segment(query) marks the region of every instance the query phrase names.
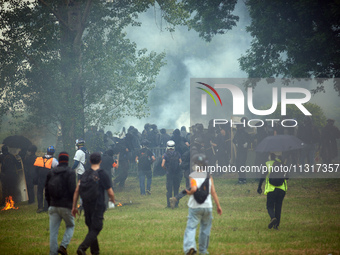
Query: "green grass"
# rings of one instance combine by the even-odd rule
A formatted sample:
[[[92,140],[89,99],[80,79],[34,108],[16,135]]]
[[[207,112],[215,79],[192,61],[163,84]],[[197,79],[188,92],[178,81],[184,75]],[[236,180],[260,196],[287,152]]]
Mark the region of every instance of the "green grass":
[[[266,196],[256,194],[257,184],[256,180],[251,180],[245,185],[237,185],[235,179],[215,178],[215,185],[223,211],[222,216],[217,215],[215,206],[213,213],[213,225],[211,233],[209,250],[211,254],[340,254],[340,179],[293,179],[289,180],[288,192],[284,200],[280,230],[268,230],[269,217],[266,210]],[[102,254],[183,254],[182,250],[183,236],[186,225],[186,218],[188,213],[187,204],[188,196],[182,199],[178,208],[174,210],[166,209],[166,200],[165,177],[157,177],[153,179],[151,196],[140,197],[138,183],[136,177],[128,177],[125,190],[116,193],[116,199],[124,205],[109,210],[105,213],[104,227],[99,236],[99,241]],[[48,214],[36,214],[37,205],[28,205],[24,202],[16,205],[19,210],[0,211],[0,254],[49,254],[49,247]],[[83,215],[76,223],[75,232],[68,249],[69,254],[75,254],[77,247],[85,237],[87,231]],[[60,231],[63,232],[65,228],[63,223]],[[184,185],[182,180],[182,189]]]

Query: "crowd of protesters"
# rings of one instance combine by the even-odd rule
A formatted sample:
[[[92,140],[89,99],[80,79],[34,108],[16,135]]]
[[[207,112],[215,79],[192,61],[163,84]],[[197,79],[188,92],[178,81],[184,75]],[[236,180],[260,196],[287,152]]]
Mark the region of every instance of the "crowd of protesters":
[[[159,129],[156,124],[146,124],[141,132],[131,125],[128,129],[123,128],[121,133],[115,137],[110,130],[105,133],[103,129],[98,130],[93,126],[86,132],[84,137],[78,145],[72,169],[77,169],[78,179],[85,169],[80,160],[85,161],[86,152],[99,152],[110,161],[116,161],[119,157],[119,163],[114,169],[113,187],[118,190],[123,189],[130,170],[137,173],[138,165],[136,159],[142,147],[150,150],[154,158],[152,162],[153,175],[165,175],[166,171],[162,167],[162,159],[167,147],[167,142],[171,139],[175,144],[175,149],[180,155],[182,162],[180,170],[186,181],[186,187],[189,186],[189,174],[190,150],[205,154],[209,160],[209,164],[234,165],[238,168],[243,165],[247,164],[249,149],[254,149],[265,137],[277,134],[289,134],[298,137],[304,144],[303,148],[298,150],[285,152],[282,156],[287,164],[315,164],[315,159],[329,164],[337,157],[338,152],[336,139],[340,139],[340,131],[334,124],[334,119],[328,119],[326,125],[320,130],[314,125],[311,117],[306,117],[304,121],[294,128],[277,125],[272,127],[265,122],[262,126],[255,128],[246,127],[247,119],[243,117],[239,123],[245,123],[245,125],[238,124],[234,129],[227,125],[218,125],[214,126],[211,120],[207,127],[199,123],[194,125],[188,130],[183,126],[175,130]],[[29,204],[35,202],[33,189],[34,185],[40,186],[38,194],[39,210],[47,210],[41,198],[43,183],[46,177],[39,168],[31,165],[36,161],[37,146],[31,144],[23,149],[14,157],[8,150],[9,144],[4,144],[0,158],[1,166],[1,178],[3,182],[3,188],[2,205],[6,194],[11,193],[16,200],[21,199],[18,190],[12,190],[14,185],[6,185],[6,183],[18,182],[16,174],[22,165],[18,163],[14,164],[10,162],[22,162],[25,173]],[[255,161],[250,163],[256,165],[265,164],[268,157],[267,153],[256,153]],[[47,150],[45,157],[37,157],[41,160],[50,158],[56,149],[52,146],[51,151]],[[246,183],[246,176],[242,175],[239,178],[239,184]],[[146,178],[150,181],[149,172]],[[83,146],[86,140],[86,150]],[[57,164],[53,162],[52,168]],[[8,179],[12,181],[3,181]]]
[[[282,153],[279,158],[273,156],[268,162],[268,152],[257,152],[255,161],[250,163],[256,165],[271,163],[275,164],[310,164],[314,164],[317,157],[322,158],[322,162],[329,164],[338,156],[337,141],[340,137],[340,131],[334,124],[334,119],[328,119],[326,124],[320,131],[313,123],[312,118],[307,117],[296,127],[284,127],[280,125],[270,126],[265,122],[260,122],[257,128],[247,126],[248,120],[244,116],[234,128],[226,125],[214,125],[211,120],[207,127],[199,123],[192,126],[188,132],[184,126],[174,130],[158,129],[156,124],[145,124],[144,129],[140,133],[136,127],[130,126],[126,131],[125,127],[118,136],[113,136],[112,132],[92,127],[85,133],[85,138],[76,139],[77,149],[73,159],[73,167],[68,167],[68,155],[65,151],[59,157],[59,161],[53,157],[55,152],[54,146],[49,146],[44,156],[36,157],[37,147],[32,144],[24,148],[15,156],[9,152],[10,144],[4,143],[0,157],[2,189],[2,205],[6,196],[11,195],[16,203],[22,199],[18,187],[19,179],[17,175],[20,169],[25,173],[29,205],[35,202],[34,185],[37,185],[38,213],[48,211],[50,215],[51,241],[51,250],[65,253],[75,222],[70,221],[71,203],[73,201],[72,214],[84,209],[86,213],[95,215],[99,219],[109,205],[109,199],[114,202],[113,191],[123,191],[130,170],[138,172],[140,195],[151,195],[152,175],[166,175],[166,206],[174,208],[178,206],[179,199],[187,194],[192,195],[197,186],[193,186],[190,165],[191,155],[204,155],[209,165],[234,165],[237,169],[247,164],[249,150],[254,148],[268,136],[287,134],[295,136],[301,140],[303,145],[301,149],[292,150]],[[84,208],[80,198],[80,208],[76,206],[79,195],[79,182],[76,189],[74,198],[67,194],[67,199],[60,204],[57,200],[52,198],[48,188],[48,182],[54,176],[53,172],[60,172],[75,173],[70,178],[72,183],[76,179],[81,180],[85,170],[95,167],[105,180],[100,201],[102,208],[101,212],[91,211],[88,206]],[[260,179],[258,193],[262,193],[261,184],[266,180],[267,207],[271,220],[268,228],[277,228],[280,222],[282,202],[287,188],[286,180],[278,186],[269,183],[268,176]],[[83,254],[89,246],[94,253],[99,251],[96,237],[102,228],[94,229],[92,218],[85,218],[89,229],[89,233],[80,247],[78,254]],[[57,245],[57,235],[61,218],[69,225],[64,241],[58,249]],[[243,184],[247,183],[247,176],[239,170],[238,183]],[[189,238],[187,229],[184,250],[190,250]],[[186,188],[183,192],[179,193],[179,187],[184,176]],[[90,165],[90,152],[97,154]],[[67,203],[67,211],[63,210],[57,207],[64,207],[63,202]],[[111,189],[108,193],[103,191]]]

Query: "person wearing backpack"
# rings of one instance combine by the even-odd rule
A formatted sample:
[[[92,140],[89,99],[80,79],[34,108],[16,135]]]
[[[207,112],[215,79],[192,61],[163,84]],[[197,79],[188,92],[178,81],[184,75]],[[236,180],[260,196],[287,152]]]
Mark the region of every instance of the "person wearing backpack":
[[[175,150],[175,142],[171,140],[170,139],[167,143],[167,148],[165,154],[163,155],[162,164],[161,166],[166,170],[166,177],[167,199],[167,207],[169,208],[171,207],[170,202],[170,198],[172,197],[172,193],[173,193],[175,198],[179,192],[180,182],[181,182],[182,174],[180,167],[181,162],[181,157],[180,153]],[[179,203],[176,203],[175,207],[177,207]]]
[[[50,237],[50,255],[62,254],[67,255],[67,247],[73,235],[75,225],[74,218],[71,211],[72,210],[73,196],[76,186],[76,173],[68,166],[69,160],[69,156],[67,152],[61,152],[58,157],[59,165],[50,171],[47,176],[45,186],[45,194],[48,205]],[[66,227],[61,244],[58,249],[58,234],[60,225],[62,220],[65,222]]]
[[[58,161],[57,159],[53,157],[55,150],[54,146],[49,146],[47,149],[47,154],[42,157],[37,157],[34,163],[34,165],[36,168],[36,172],[38,177],[37,198],[38,202],[38,206],[37,213],[46,212],[48,211],[48,205],[46,199],[46,194],[44,200],[44,192],[46,180],[46,178],[51,169],[57,166],[58,165]]]
[[[73,198],[72,215],[75,217],[78,213],[77,202],[80,195],[82,198],[84,211],[85,213],[85,222],[88,228],[88,232],[83,242],[79,246],[77,250],[77,254],[80,255],[86,254],[86,251],[90,246],[91,254],[99,254],[99,246],[97,237],[102,229],[103,225],[104,213],[106,209],[104,192],[107,192],[111,202],[115,203],[114,194],[111,180],[105,171],[100,168],[101,161],[101,157],[100,153],[96,152],[90,155],[90,161],[91,167],[87,169],[78,182]]]
[[[136,157],[135,160],[137,162],[138,166],[138,172],[140,187],[140,194],[143,195],[147,195],[145,194],[151,195],[151,191],[152,173],[151,167],[152,163],[156,160],[154,155],[151,151],[147,146],[148,146],[150,142],[148,140],[144,139],[141,143],[142,147],[138,152]],[[147,185],[145,190],[145,188],[145,177],[147,180]]]
[[[266,205],[268,213],[270,217],[270,221],[268,225],[269,229],[273,228],[277,230],[279,226],[281,217],[282,204],[287,190],[287,178],[284,174],[284,172],[280,170],[280,167],[283,166],[282,160],[280,156],[277,156],[272,152],[269,157],[269,161],[266,162],[266,164],[268,171],[266,178],[262,178],[260,179],[257,191],[260,195],[262,192],[262,184],[265,179],[265,189],[264,194],[267,195],[267,200]]]
[[[208,249],[210,234],[212,223],[212,210],[213,206],[211,196],[213,198],[217,207],[217,213],[222,216],[222,210],[215,188],[212,176],[207,172],[201,170],[203,169],[195,165],[206,165],[205,157],[200,154],[193,156],[194,165],[193,170],[195,171],[190,174],[190,189],[186,189],[186,194],[190,196],[188,201],[189,213],[183,241],[183,249],[186,254],[192,255],[197,253],[196,243],[195,239],[197,226],[200,224],[199,239],[199,254],[208,254],[207,248]]]

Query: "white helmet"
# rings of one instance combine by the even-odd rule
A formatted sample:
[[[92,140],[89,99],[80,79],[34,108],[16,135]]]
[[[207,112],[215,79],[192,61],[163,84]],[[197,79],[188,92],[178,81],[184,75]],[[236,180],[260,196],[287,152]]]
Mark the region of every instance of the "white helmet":
[[[167,151],[169,149],[173,149],[174,151],[175,147],[175,142],[173,140],[169,140],[167,143]]]

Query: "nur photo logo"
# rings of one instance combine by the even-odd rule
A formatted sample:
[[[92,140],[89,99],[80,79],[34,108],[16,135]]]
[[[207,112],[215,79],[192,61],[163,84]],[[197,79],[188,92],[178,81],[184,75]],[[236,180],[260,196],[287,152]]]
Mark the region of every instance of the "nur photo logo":
[[[202,101],[201,108],[202,114],[205,115],[207,114],[207,96],[206,94],[202,94],[201,97],[201,103]],[[221,105],[222,107],[222,102],[220,97],[216,90],[211,86],[205,83],[201,82],[197,82],[197,83],[205,86],[211,90],[217,97],[218,98]],[[213,100],[215,104],[216,105],[217,105],[216,101],[214,97],[210,91],[206,89],[200,87],[196,87],[201,90],[202,90],[208,94]]]

